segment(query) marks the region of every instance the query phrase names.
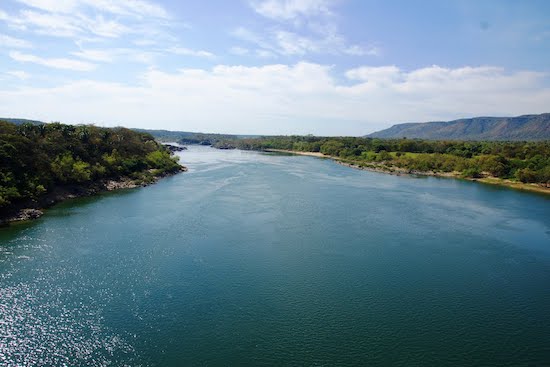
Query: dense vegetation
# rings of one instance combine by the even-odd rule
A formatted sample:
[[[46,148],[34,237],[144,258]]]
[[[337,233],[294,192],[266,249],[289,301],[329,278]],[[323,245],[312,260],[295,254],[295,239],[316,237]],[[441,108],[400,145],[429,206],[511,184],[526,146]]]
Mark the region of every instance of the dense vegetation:
[[[181,167],[167,149],[155,141],[151,135],[132,131],[124,128],[109,129],[86,125],[74,126],[57,123],[45,124],[37,124],[25,123],[17,125],[8,122],[0,121],[0,212],[16,202],[37,198],[56,187],[62,185],[86,185],[103,180],[127,177],[139,181],[150,181],[156,176],[179,171]]]
[[[550,186],[550,141],[538,142],[482,142],[436,141],[409,139],[392,139],[386,140],[375,138],[294,136],[253,138],[219,142],[224,147],[231,147],[248,150],[280,149],[307,152],[318,152],[338,158],[346,162],[366,167],[383,167],[390,170],[394,167],[411,171],[428,172],[455,172],[467,177],[477,178],[487,176],[517,180],[526,183],[539,183]]]
[[[370,134],[369,137],[383,138],[388,139],[394,139],[406,137],[410,139],[413,138],[439,140],[468,140],[485,141],[489,140],[510,141],[541,141],[550,139],[550,113],[535,115],[527,115],[515,117],[482,117],[468,118],[444,122],[408,123],[395,125],[390,128]]]

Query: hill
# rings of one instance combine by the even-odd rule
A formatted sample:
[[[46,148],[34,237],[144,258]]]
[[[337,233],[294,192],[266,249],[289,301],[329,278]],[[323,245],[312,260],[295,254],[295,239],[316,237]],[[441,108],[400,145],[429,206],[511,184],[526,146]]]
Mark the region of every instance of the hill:
[[[157,141],[166,142],[177,142],[185,138],[193,136],[195,133],[191,132],[177,131],[164,130],[142,129],[136,128],[132,128],[132,130],[137,132],[150,134],[150,135],[154,136]]]
[[[407,138],[413,138],[435,140],[465,140],[522,141],[531,141],[550,140],[550,113],[536,115],[526,115],[515,117],[481,117],[462,119],[445,122],[407,123],[399,124],[395,125],[390,128],[373,133],[367,136],[386,139]]]
[[[242,139],[257,138],[260,136],[254,135],[239,135],[221,134],[209,133],[191,132],[179,131],[159,130],[143,129],[133,128],[133,130],[137,132],[151,134],[157,141],[164,142],[176,142],[182,144],[190,144],[213,145],[221,141],[236,139]]]
[[[40,125],[45,123],[40,121],[34,120],[25,119],[15,118],[1,118],[0,116],[0,121],[3,121],[11,123],[17,125],[21,125],[27,123],[29,123],[33,125]]]

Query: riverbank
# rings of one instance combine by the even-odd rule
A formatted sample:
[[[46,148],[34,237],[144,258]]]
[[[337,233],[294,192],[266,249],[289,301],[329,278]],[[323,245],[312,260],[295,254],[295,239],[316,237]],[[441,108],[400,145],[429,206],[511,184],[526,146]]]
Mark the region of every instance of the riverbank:
[[[65,200],[96,195],[105,192],[143,187],[156,183],[162,178],[188,171],[185,166],[180,166],[180,170],[173,172],[167,172],[160,174],[149,176],[147,180],[134,179],[127,177],[122,177],[116,180],[103,180],[85,185],[72,185],[56,186],[50,191],[35,200],[24,201],[13,206],[0,213],[0,226],[5,226],[11,223],[31,220],[39,218],[44,214],[44,210]]]
[[[439,177],[462,179],[475,182],[506,187],[518,190],[540,193],[550,195],[550,187],[543,186],[539,184],[524,183],[507,179],[503,179],[494,177],[468,178],[463,177],[460,172],[445,172],[423,171],[410,170],[405,168],[397,167],[375,162],[352,162],[344,160],[339,157],[332,156],[317,152],[306,152],[278,149],[265,149],[264,151],[317,157],[320,158],[330,159],[341,165],[351,168],[395,175],[413,175]]]

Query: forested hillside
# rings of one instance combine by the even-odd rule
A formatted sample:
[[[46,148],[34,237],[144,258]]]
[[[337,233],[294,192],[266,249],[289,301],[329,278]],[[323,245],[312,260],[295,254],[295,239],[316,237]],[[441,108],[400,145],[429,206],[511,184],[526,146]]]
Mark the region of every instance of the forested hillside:
[[[12,206],[22,202],[36,200],[56,187],[73,185],[84,186],[107,179],[114,180],[126,177],[141,182],[155,179],[154,177],[176,172],[182,168],[165,147],[155,141],[151,135],[137,132],[124,128],[102,128],[86,125],[74,126],[57,123],[36,125],[29,123],[18,125],[0,120],[0,214],[9,210]]]
[[[443,122],[410,123],[398,124],[387,129],[370,134],[369,137],[373,137],[391,139],[407,137],[408,138],[413,138],[437,140],[475,140],[482,141],[486,140],[495,141],[537,141],[550,139],[550,113],[536,115],[527,115],[515,117],[480,117]]]

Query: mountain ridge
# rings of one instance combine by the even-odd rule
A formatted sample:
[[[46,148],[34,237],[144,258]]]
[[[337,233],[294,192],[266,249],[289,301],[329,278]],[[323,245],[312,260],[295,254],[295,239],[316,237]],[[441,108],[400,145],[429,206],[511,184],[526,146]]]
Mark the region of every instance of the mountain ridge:
[[[550,113],[545,113],[534,115],[524,115],[513,117],[488,117],[488,116],[469,118],[465,118],[449,121],[436,121],[420,123],[408,123],[396,124],[389,128],[369,134],[367,137],[391,139],[400,138],[413,138],[433,140],[483,140],[506,141],[541,140],[550,140]]]

